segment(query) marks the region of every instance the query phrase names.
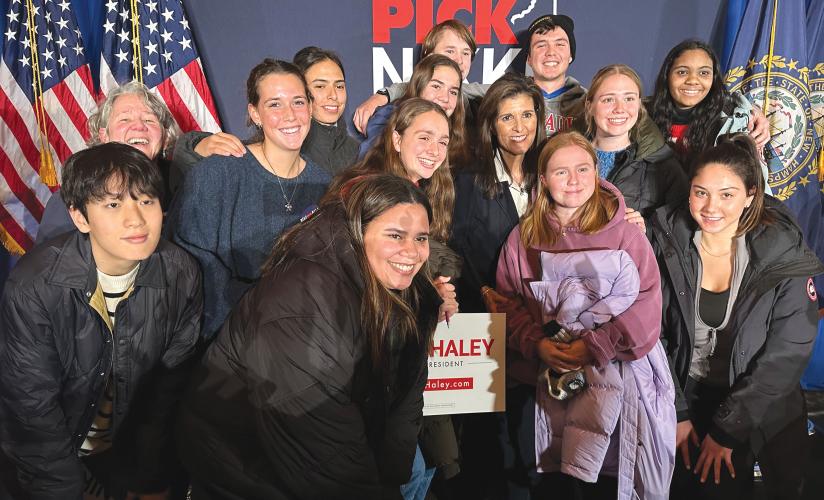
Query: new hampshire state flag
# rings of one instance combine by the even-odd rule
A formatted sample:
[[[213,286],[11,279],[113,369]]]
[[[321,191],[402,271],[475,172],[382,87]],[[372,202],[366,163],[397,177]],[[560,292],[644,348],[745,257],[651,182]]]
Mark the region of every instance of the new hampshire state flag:
[[[824,135],[824,0],[807,0],[807,30],[809,78],[811,111],[816,133],[819,140],[820,151],[819,158],[819,179],[824,179],[824,148],[822,142]]]
[[[814,64],[810,58],[820,56],[823,49],[810,47],[807,27],[819,28],[824,19],[814,19],[808,24],[807,2],[803,0],[730,0],[730,14],[741,13],[740,23],[727,22],[728,29],[738,29],[733,36],[727,35],[727,40],[734,40],[727,62],[726,85],[732,91],[741,91],[755,104],[763,109],[770,122],[771,138],[765,152],[769,170],[769,183],[775,196],[783,201],[795,212],[808,244],[820,258],[824,257],[824,229],[822,225],[822,185],[819,175],[819,158],[820,145],[813,121],[811,98],[820,104],[824,82],[824,64]],[[815,11],[824,0],[810,0],[809,14],[815,16]],[[816,283],[820,296],[824,294],[824,279],[819,277]],[[811,86],[816,86],[818,93],[811,94]],[[816,111],[821,122],[821,107]]]

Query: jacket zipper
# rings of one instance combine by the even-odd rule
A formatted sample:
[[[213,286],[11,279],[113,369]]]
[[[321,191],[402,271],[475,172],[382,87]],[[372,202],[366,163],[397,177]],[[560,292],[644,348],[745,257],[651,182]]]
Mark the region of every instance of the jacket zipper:
[[[111,345],[111,354],[109,367],[101,375],[104,379],[103,385],[91,404],[93,410],[90,421],[88,423],[85,433],[78,436],[78,442],[77,447],[79,449],[88,434],[91,425],[94,421],[96,413],[99,411],[98,406],[101,399],[106,390],[107,380],[111,379],[113,382],[116,378],[115,359],[115,346],[113,329],[109,327],[109,324],[99,311],[90,303],[93,296],[94,292],[86,292],[87,296],[90,300],[89,304],[92,309],[98,316],[100,320],[105,326],[105,330],[108,334],[108,341]],[[112,404],[111,435],[114,436],[115,430],[115,421],[114,417],[116,404],[116,391],[115,389]],[[114,315],[117,315],[117,307]]]

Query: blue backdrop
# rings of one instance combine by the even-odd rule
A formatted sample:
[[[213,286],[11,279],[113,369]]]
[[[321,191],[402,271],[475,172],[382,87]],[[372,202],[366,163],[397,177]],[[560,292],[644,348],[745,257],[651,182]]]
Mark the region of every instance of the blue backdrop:
[[[401,77],[412,70],[416,32],[423,33],[439,18],[454,17],[472,26],[481,46],[469,77],[473,81],[494,78],[508,66],[506,58],[518,50],[507,35],[520,33],[538,16],[552,11],[553,2],[549,0],[316,0],[309,1],[253,0],[230,2],[222,0],[183,0],[225,130],[245,136],[245,80],[251,67],[267,56],[290,60],[298,49],[309,44],[337,50],[345,65],[350,98],[347,115],[374,90],[377,71],[381,85],[390,82],[390,73],[380,68],[391,65]],[[570,15],[576,22],[577,58],[569,71],[586,86],[596,70],[609,63],[622,62],[635,68],[641,74],[648,92],[665,53],[675,44],[690,36],[711,41],[721,51],[726,1],[639,0],[627,1],[580,0],[557,0],[558,12]],[[97,74],[104,5],[102,0],[70,0],[82,32],[93,74]],[[5,15],[10,0],[0,0],[0,11]],[[515,62],[516,67],[523,69],[523,54]],[[6,18],[0,16],[0,31],[4,31]]]

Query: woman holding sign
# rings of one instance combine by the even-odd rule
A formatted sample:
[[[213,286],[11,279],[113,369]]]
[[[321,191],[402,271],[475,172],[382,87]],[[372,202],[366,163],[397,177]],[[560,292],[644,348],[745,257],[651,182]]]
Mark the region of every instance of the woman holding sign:
[[[259,283],[239,302],[192,377],[189,394],[182,404],[178,429],[182,459],[192,475],[193,499],[370,499],[399,498],[399,486],[409,480],[421,419],[428,347],[436,324],[439,298],[426,273],[432,212],[425,195],[408,181],[392,175],[367,175],[345,184],[337,196],[327,198],[315,214],[282,236],[265,266]]]
[[[537,196],[507,240],[499,258],[495,291],[489,290],[485,297],[507,316],[509,382],[520,384],[509,390],[530,394],[522,408],[530,416],[538,390],[536,418],[509,419],[510,433],[519,437],[515,444],[536,443],[519,450],[525,468],[530,469],[537,452],[537,476],[533,491],[538,498],[617,498],[666,498],[674,459],[675,412],[673,404],[674,392],[666,358],[659,341],[661,310],[660,280],[652,249],[642,230],[624,219],[625,204],[617,188],[598,178],[597,155],[588,141],[576,132],[559,133],[547,142],[539,155]]]

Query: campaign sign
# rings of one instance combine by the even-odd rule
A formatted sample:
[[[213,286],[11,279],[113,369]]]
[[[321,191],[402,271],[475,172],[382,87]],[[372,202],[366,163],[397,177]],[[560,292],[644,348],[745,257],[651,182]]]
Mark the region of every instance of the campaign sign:
[[[442,321],[436,330],[428,361],[428,378],[424,393],[424,415],[495,412],[505,412],[505,313],[460,313],[451,317],[448,325]]]

